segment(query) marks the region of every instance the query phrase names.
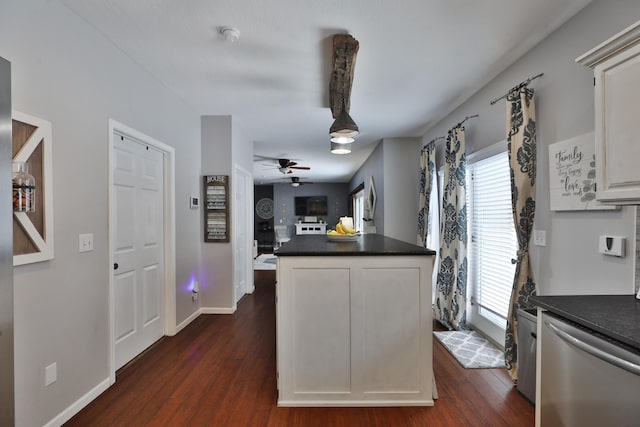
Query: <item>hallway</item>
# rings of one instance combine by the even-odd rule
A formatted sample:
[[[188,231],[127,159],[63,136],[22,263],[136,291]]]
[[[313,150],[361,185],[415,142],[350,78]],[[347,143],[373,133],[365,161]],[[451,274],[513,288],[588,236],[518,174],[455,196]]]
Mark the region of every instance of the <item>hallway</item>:
[[[534,425],[534,407],[520,395],[512,385],[504,369],[473,370],[464,368],[434,339],[434,372],[440,396],[433,407],[359,408],[280,408],[276,407],[274,271],[255,271],[255,294],[244,296],[235,315],[202,315],[174,337],[164,338],[136,360],[118,372],[116,383],[64,426],[278,426],[323,427],[328,426],[361,427],[384,426],[496,426],[513,427]]]

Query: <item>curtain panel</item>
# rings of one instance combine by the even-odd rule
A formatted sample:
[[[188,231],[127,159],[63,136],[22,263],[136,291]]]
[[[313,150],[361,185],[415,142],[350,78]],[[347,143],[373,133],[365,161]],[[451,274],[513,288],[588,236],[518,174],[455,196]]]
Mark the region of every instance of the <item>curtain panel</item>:
[[[517,310],[521,308],[525,309],[534,307],[529,300],[530,296],[535,296],[536,290],[529,253],[529,242],[533,227],[535,212],[536,148],[536,131],[534,90],[524,87],[512,90],[507,97],[507,138],[511,180],[512,198],[512,209],[518,243],[517,259],[512,261],[516,264],[515,273],[509,308],[505,338],[505,362],[510,375],[515,383],[517,380]]]
[[[434,308],[436,318],[446,327],[451,330],[466,329],[467,247],[466,164],[466,149],[464,127],[458,126],[450,131],[446,141],[444,175],[444,183],[440,219],[440,256],[436,286],[436,294]]]
[[[430,209],[431,192],[434,185],[435,167],[435,141],[431,141],[421,149],[420,164],[420,187],[418,221],[418,229],[417,244],[422,247],[426,247],[428,234],[431,227],[433,216]]]

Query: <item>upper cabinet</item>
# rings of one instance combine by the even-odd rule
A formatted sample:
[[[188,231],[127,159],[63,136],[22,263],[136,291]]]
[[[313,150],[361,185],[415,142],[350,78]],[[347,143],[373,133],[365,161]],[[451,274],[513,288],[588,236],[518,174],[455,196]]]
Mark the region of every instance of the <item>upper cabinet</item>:
[[[576,62],[594,69],[595,81],[595,125],[597,200],[618,204],[640,204],[640,21],[639,21],[576,59]]]

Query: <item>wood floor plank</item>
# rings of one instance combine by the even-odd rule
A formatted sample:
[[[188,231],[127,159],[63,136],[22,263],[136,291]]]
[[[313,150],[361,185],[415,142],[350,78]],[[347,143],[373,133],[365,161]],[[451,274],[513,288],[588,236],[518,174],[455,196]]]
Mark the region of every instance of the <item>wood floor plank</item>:
[[[440,343],[434,339],[434,370],[439,396],[434,407],[348,408],[277,408],[275,334],[275,271],[256,271],[255,276],[256,291],[239,302],[237,312],[232,315],[201,315],[175,337],[166,337],[118,373],[116,383],[69,421],[66,426],[110,426],[155,426],[306,427],[368,427],[413,426],[417,427],[482,426],[529,427],[534,425],[534,407],[513,388],[505,369],[464,369]]]

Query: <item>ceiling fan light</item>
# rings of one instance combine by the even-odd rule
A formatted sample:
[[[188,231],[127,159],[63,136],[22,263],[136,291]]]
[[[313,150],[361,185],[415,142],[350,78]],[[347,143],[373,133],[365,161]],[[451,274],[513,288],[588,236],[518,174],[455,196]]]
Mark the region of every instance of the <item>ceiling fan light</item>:
[[[298,182],[292,182],[291,185],[293,187],[299,187],[300,185],[300,183]]]
[[[350,154],[351,152],[351,144],[349,143],[345,144],[341,144],[333,142],[331,142],[331,153],[336,154]]]
[[[333,137],[329,140],[331,140],[331,142],[338,144],[347,144],[352,143],[356,140],[352,137],[339,136],[337,137]]]
[[[344,108],[342,110],[330,128],[330,132],[329,132],[332,137],[356,137],[359,133],[359,129],[357,125]]]

